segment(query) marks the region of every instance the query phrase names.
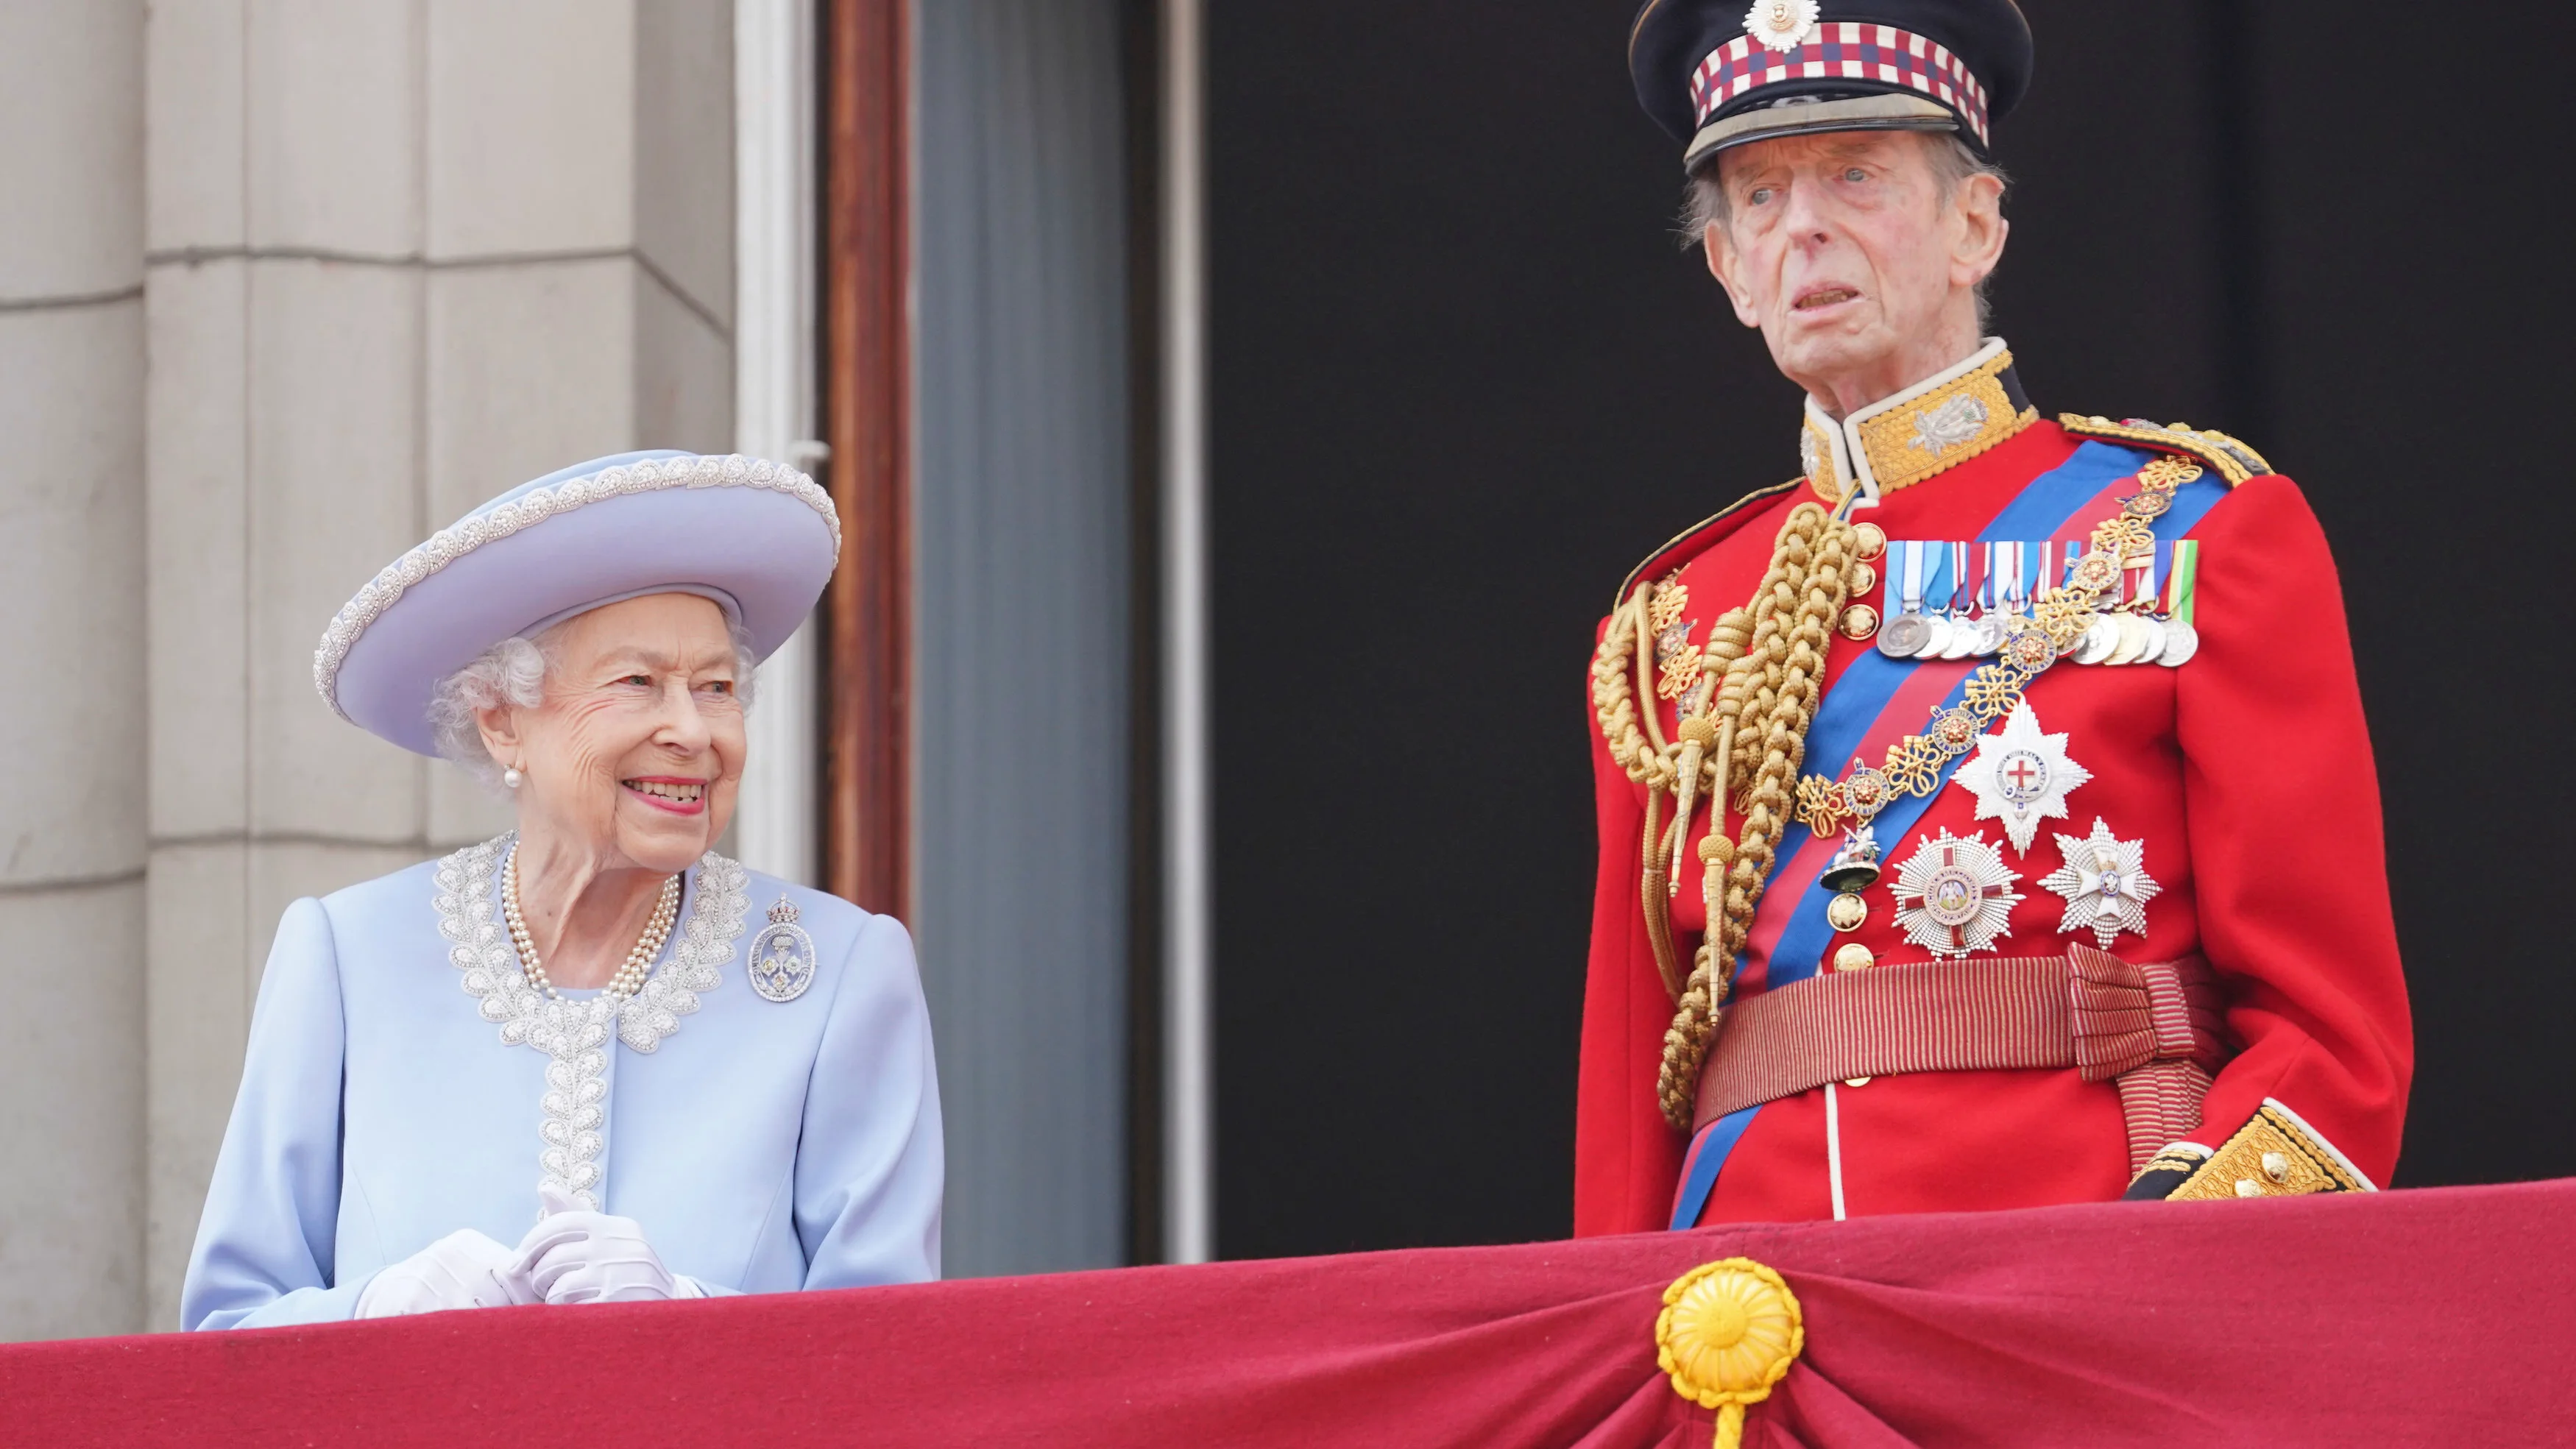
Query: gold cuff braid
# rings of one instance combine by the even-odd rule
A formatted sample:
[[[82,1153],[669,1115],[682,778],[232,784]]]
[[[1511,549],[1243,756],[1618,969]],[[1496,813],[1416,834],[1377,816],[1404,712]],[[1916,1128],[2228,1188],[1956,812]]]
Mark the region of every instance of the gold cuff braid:
[[[2165,1200],[2177,1201],[2301,1195],[2324,1192],[2369,1191],[2373,1187],[2331,1146],[2279,1103],[2267,1100],[2258,1113],[2194,1170]]]

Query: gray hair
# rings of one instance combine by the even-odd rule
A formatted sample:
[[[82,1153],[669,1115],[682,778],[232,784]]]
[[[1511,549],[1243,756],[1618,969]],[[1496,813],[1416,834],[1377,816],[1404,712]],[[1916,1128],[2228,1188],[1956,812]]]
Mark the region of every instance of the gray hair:
[[[1712,154],[1692,169],[1686,183],[1682,213],[1680,242],[1684,250],[1703,244],[1709,226],[1725,230],[1731,226],[1731,203],[1720,176],[1721,151]],[[1991,176],[2008,189],[2011,179],[2001,167],[1973,151],[1955,132],[1917,132],[1929,143],[1926,148],[1941,205],[1951,204],[1961,187],[1971,176]],[[1988,309],[1985,281],[1981,279],[1975,291],[1980,332],[1986,328]]]
[[[437,753],[490,787],[501,788],[502,770],[483,742],[478,717],[483,710],[509,706],[532,709],[542,704],[546,679],[557,663],[561,623],[533,637],[512,636],[495,643],[469,664],[436,682],[428,709]],[[757,654],[751,637],[741,625],[727,621],[737,658],[736,696],[747,712],[754,696]]]

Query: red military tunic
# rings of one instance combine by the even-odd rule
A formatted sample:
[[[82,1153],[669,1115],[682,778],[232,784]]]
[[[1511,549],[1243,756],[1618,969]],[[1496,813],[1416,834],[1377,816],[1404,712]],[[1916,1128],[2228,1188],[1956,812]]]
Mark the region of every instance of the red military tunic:
[[[2197,549],[2197,655],[2178,667],[2056,665],[2030,683],[2025,702],[2090,778],[2064,795],[2066,818],[2044,821],[2026,851],[2002,850],[2022,895],[1995,950],[2019,957],[2096,944],[2084,926],[2060,932],[2067,901],[2040,886],[2064,862],[2058,836],[2084,837],[2098,818],[2119,840],[2143,842],[2143,866],[2160,889],[2145,905],[2145,935],[2122,934],[2112,950],[2133,963],[2203,955],[2219,977],[2234,1055],[2216,1074],[2195,1140],[2219,1144],[2276,1102],[2370,1183],[2384,1183],[2396,1159],[2411,1068],[2411,1031],[2388,899],[2378,793],[2335,568],[2315,518],[2289,479],[2261,472],[2230,488],[2214,466],[2175,495]],[[1891,1075],[1772,1100],[1750,1114],[1693,1221],[1705,1223],[2026,1206],[2121,1197],[2135,1170],[2118,1090],[2068,1067]],[[1671,1227],[1689,1136],[1666,1123],[1656,1100],[1657,1069],[1674,1008],[1652,956],[1639,894],[1644,793],[1614,759],[1594,722],[1600,856],[1582,1038],[1575,1229],[1579,1235]],[[1990,417],[1973,455],[1886,487],[1889,470],[1943,451],[1934,432],[1838,427],[1811,410],[1810,470],[1838,485],[1874,460],[1881,501],[1853,515],[1897,541],[2083,537],[2127,496],[2158,449],[2081,435],[2030,415]],[[1886,874],[1862,893],[1869,917],[1849,934],[1778,918],[1800,830],[1785,839],[1731,1001],[1744,1001],[1791,975],[1829,971],[1837,948],[1858,941],[1883,965],[1930,961],[1896,920],[1897,869],[1941,830],[2001,845],[2003,830],[1953,778],[1899,836],[1880,835]],[[1692,642],[1753,592],[1790,508],[1830,494],[1805,480],[1742,502],[1649,558],[1633,580],[1672,578],[1686,589]],[[1926,726],[1923,690],[1892,699],[1861,747],[1833,760],[1810,753],[1800,772],[1841,777],[1858,755],[1877,765],[1887,740]],[[1696,869],[1706,810],[1691,828],[1671,923],[1683,971],[1705,922]],[[1838,686],[1874,645],[1836,635],[1829,650],[1819,728]],[[1851,596],[1891,618],[1902,609],[1889,555],[1877,588]],[[1975,369],[2010,384],[2009,355],[1993,347],[1942,378]],[[1652,698],[1663,732],[1676,734],[1673,700]]]

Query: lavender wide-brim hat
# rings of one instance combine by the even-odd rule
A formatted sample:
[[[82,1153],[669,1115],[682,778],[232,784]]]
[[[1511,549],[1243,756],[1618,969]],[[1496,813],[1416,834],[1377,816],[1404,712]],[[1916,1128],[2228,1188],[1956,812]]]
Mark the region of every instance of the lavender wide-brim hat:
[[[765,659],[806,619],[836,566],[841,530],[830,496],[804,473],[764,460],[663,450],[620,454],[581,463],[523,484],[482,505],[387,566],[337,613],[316,650],[314,682],[340,716],[412,752],[435,754],[430,705],[437,684],[499,642],[611,602],[658,592],[693,592],[716,601]]]

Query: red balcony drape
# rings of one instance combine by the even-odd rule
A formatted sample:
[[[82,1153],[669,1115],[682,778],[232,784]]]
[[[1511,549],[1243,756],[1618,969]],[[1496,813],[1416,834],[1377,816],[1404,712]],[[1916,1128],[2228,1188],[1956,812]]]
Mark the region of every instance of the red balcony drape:
[[[38,1445],[528,1444],[1126,1446],[1707,1446],[1712,1416],[1679,1400],[1656,1370],[1653,1324],[1666,1283],[1700,1262],[1743,1254],[1779,1270],[1805,1308],[1805,1355],[1746,1423],[1747,1446],[2558,1443],[2576,1431],[2567,1362],[2576,1355],[2576,1180],[2530,1185],[2209,1204],[2125,1204],[1727,1229],[1527,1245],[1120,1271],[674,1304],[475,1311],[327,1327],[34,1344],[0,1349],[0,1443]]]

